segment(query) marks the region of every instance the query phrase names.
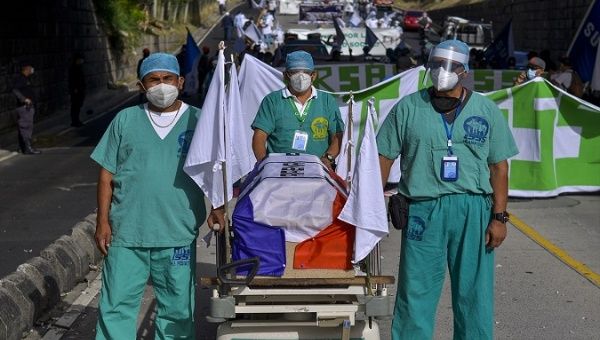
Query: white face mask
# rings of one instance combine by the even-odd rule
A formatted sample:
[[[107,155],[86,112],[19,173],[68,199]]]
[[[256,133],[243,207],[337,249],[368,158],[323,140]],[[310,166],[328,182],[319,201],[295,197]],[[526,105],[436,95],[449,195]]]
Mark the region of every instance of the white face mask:
[[[530,80],[535,79],[533,78],[537,77],[537,73],[536,70],[532,69],[528,69],[527,72],[527,79]]]
[[[439,67],[430,71],[430,77],[433,84],[436,90],[441,91],[447,91],[453,89],[457,84],[459,80],[458,75],[454,72],[450,72],[446,71],[443,67]]]
[[[297,92],[303,92],[307,90],[311,85],[311,77],[310,75],[303,72],[299,72],[290,76],[290,84],[293,90]]]
[[[162,109],[166,108],[170,106],[174,103],[177,98],[179,94],[179,90],[176,86],[163,83],[161,83],[148,89],[147,88],[146,96],[150,103],[154,104],[153,105]]]

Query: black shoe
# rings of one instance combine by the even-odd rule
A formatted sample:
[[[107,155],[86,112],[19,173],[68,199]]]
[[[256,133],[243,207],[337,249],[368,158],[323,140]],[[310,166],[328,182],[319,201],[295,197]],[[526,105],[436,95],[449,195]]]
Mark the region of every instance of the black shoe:
[[[72,122],[71,125],[73,127],[80,127],[84,126],[84,123],[83,123],[79,121],[80,122]]]
[[[41,154],[41,151],[32,147],[31,142],[30,140],[26,139],[24,139],[24,144],[21,150],[23,154],[32,155]]]
[[[27,147],[22,150],[22,153],[28,155],[34,155],[41,154],[41,151],[30,146],[27,149]]]

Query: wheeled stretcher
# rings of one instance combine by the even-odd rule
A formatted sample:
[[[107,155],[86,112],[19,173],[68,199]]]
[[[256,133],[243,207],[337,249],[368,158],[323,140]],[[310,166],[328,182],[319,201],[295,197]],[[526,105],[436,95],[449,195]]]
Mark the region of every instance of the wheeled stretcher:
[[[236,339],[315,339],[380,339],[377,320],[391,317],[394,301],[387,293],[387,285],[394,282],[393,276],[382,276],[378,245],[362,263],[352,265],[354,227],[336,219],[347,195],[345,184],[314,156],[274,154],[262,161],[245,180],[234,210],[229,245],[224,235],[217,235],[217,277],[201,277],[201,285],[213,287],[208,321],[219,323],[217,340]],[[226,258],[230,252],[233,258]]]

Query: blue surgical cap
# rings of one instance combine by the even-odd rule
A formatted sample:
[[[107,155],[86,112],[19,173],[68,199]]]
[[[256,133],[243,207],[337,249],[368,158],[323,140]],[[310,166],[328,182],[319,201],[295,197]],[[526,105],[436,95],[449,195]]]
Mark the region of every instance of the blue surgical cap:
[[[288,54],[286,60],[286,70],[305,70],[314,71],[314,64],[312,56],[308,52],[300,50],[301,51],[296,51]]]
[[[142,79],[151,72],[158,71],[164,71],[173,73],[179,76],[180,72],[179,65],[176,57],[170,54],[164,53],[153,53],[144,59],[140,67],[140,79]]]
[[[459,40],[452,39],[443,41],[433,48],[430,55],[430,59],[433,57],[440,57],[446,59],[455,61],[463,64],[465,71],[469,71],[469,65],[468,67],[469,57],[469,48],[467,44]]]

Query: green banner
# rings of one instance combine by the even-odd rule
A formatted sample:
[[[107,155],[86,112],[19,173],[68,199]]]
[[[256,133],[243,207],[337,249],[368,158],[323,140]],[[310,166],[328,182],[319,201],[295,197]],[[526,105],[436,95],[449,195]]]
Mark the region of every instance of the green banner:
[[[496,91],[484,93],[496,103],[506,118],[519,148],[520,153],[510,160],[510,195],[524,197],[550,197],[567,192],[591,192],[600,190],[600,108],[574,97],[555,87],[544,79],[540,78],[517,87],[510,87],[518,71],[475,70],[473,79],[476,91],[487,88],[505,87]],[[354,129],[361,140],[362,132],[367,111],[366,101],[372,97],[381,123],[394,105],[404,96],[429,85],[423,68],[415,68],[375,86],[355,93],[354,120],[356,125]],[[342,107],[342,114],[347,115],[348,107]]]
[[[554,196],[564,192],[585,192],[600,190],[600,108],[578,99],[553,86],[546,80],[539,78],[522,86],[487,93],[488,97],[496,102],[508,121],[520,151],[519,155],[511,159],[510,178],[510,193],[515,196],[542,197]]]

